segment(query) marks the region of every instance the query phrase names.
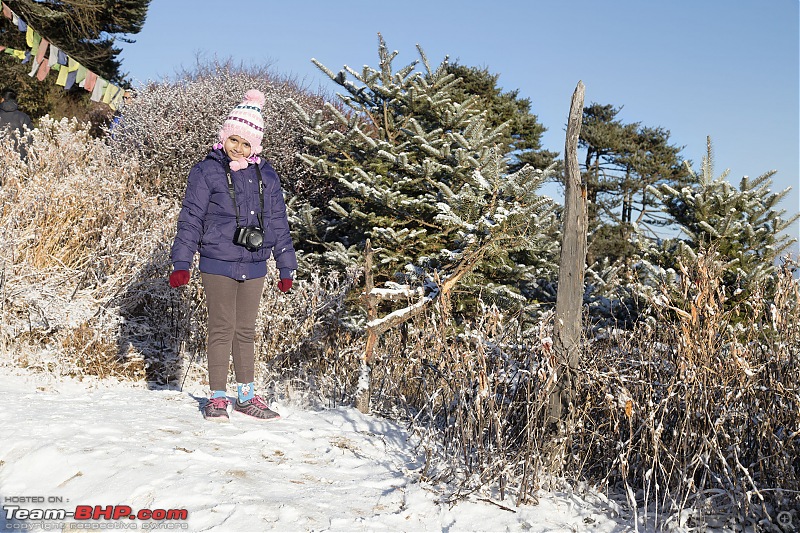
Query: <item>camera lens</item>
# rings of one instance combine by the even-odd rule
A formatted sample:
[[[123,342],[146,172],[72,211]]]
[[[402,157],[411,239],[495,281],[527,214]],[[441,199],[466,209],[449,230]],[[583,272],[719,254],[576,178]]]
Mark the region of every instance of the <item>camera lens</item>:
[[[257,231],[250,231],[247,240],[249,247],[257,249],[260,248],[263,242],[263,237],[261,233]]]

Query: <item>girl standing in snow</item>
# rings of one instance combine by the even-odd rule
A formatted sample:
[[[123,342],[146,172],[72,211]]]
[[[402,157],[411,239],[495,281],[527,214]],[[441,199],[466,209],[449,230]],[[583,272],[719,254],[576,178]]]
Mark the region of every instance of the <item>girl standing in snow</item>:
[[[284,293],[290,290],[297,263],[279,179],[271,165],[259,157],[264,128],[262,112],[265,96],[259,91],[251,88],[243,101],[231,111],[219,132],[219,142],[205,158],[191,169],[171,254],[174,269],[168,280],[172,288],[188,284],[194,253],[199,252],[199,268],[208,311],[207,338],[208,376],[211,394],[202,411],[206,419],[227,420],[229,403],[226,392],[229,363],[232,354],[239,395],[232,410],[257,418],[267,420],[280,418],[254,390],[254,346],[255,324],[270,256],[274,257],[281,278],[276,287]]]

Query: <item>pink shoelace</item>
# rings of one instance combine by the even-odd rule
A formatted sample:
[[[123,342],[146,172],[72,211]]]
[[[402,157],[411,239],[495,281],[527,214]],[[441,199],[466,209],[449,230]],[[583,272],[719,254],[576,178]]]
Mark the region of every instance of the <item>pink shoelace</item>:
[[[212,407],[219,409],[227,409],[228,403],[227,398],[215,397],[217,398],[209,398],[209,402]]]
[[[260,396],[256,395],[251,399],[252,404],[261,409],[269,409],[269,407],[266,403]]]

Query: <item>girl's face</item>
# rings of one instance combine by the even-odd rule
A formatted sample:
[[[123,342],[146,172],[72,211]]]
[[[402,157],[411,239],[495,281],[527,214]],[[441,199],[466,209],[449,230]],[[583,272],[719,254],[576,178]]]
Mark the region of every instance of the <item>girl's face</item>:
[[[250,156],[252,149],[251,144],[244,139],[236,135],[230,135],[223,144],[223,148],[226,154],[233,160],[237,160],[241,158],[246,158]]]

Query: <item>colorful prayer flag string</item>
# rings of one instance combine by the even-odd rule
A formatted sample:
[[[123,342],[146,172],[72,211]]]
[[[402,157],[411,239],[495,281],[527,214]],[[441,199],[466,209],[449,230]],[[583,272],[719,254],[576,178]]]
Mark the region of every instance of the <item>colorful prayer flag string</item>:
[[[0,51],[18,58],[24,63],[31,62],[31,69],[28,74],[42,82],[52,69],[58,71],[58,76],[55,83],[69,91],[76,83],[90,93],[92,101],[105,103],[113,110],[117,110],[121,104],[126,91],[91,71],[49,41],[28,24],[15,13],[4,2],[0,2],[3,16],[12,22],[20,32],[25,32],[27,50],[19,50],[0,46]]]

